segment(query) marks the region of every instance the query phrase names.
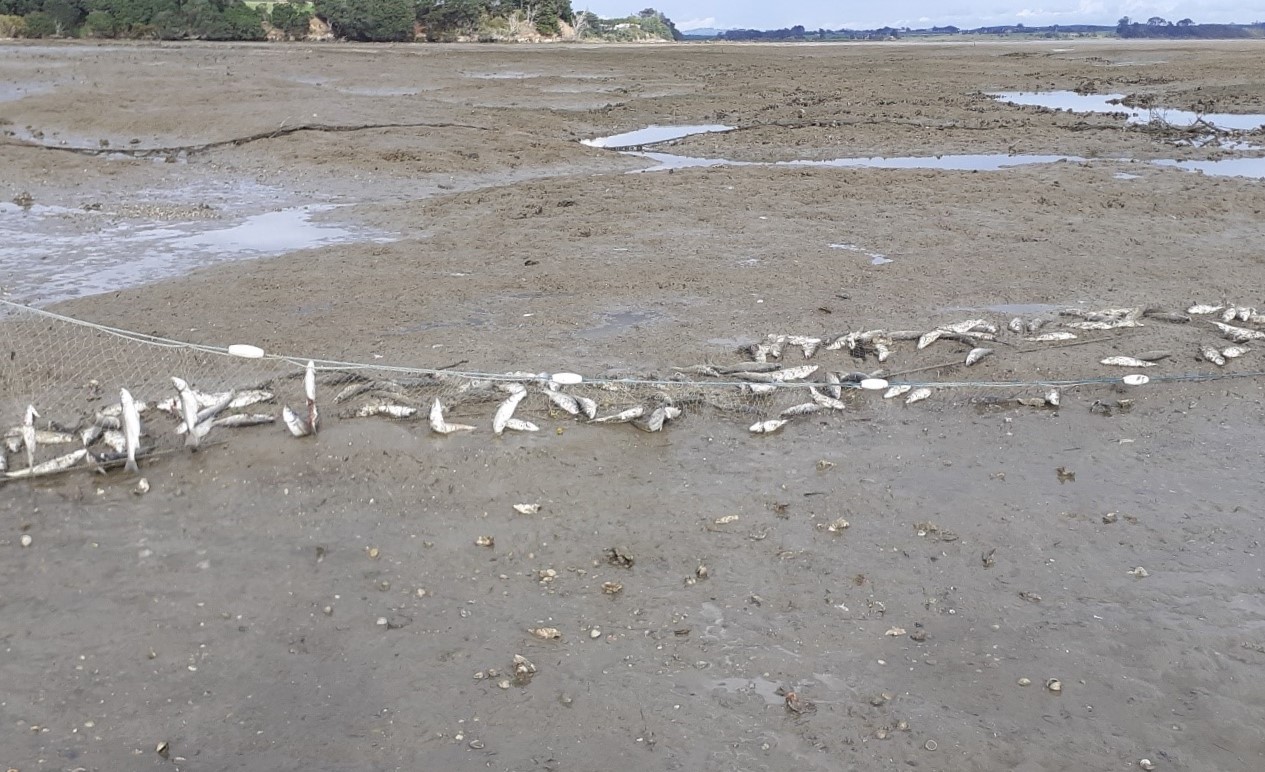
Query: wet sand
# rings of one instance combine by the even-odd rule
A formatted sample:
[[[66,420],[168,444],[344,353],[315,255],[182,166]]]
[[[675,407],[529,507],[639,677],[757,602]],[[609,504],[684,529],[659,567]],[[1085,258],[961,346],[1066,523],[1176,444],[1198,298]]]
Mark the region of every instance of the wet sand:
[[[153,459],[144,470],[153,490],[135,497],[129,476],[75,477],[1,487],[0,618],[2,757],[13,768],[593,769],[614,766],[683,769],[1133,769],[1145,757],[1161,770],[1255,769],[1265,764],[1265,699],[1254,685],[1265,662],[1265,607],[1259,595],[1261,379],[1067,389],[1060,410],[981,406],[982,388],[949,388],[917,406],[864,399],[840,416],[807,416],[773,437],[751,437],[746,415],[692,411],[659,435],[538,415],[540,435],[431,437],[418,422],[332,420],[314,441],[249,429],[204,452]],[[863,328],[918,329],[979,314],[1003,325],[1014,307],[1185,307],[1190,301],[1259,303],[1262,182],[1153,167],[1151,159],[1209,160],[1235,152],[1174,146],[1115,119],[1001,105],[984,91],[1078,88],[1091,79],[1100,93],[1156,93],[1168,107],[1263,113],[1261,59],[1252,43],[1057,43],[1011,45],[561,47],[385,46],[7,46],[0,72],[30,95],[0,104],[8,129],[47,143],[137,148],[214,142],[290,125],[429,122],[447,127],[295,133],[161,163],[0,144],[4,201],[28,191],[39,205],[78,210],[93,202],[131,224],[194,228],[187,207],[205,204],[224,226],[297,206],[344,204],[313,219],[382,238],[218,264],[169,280],[66,301],[54,309],[117,326],[216,344],[249,341],[286,353],[430,367],[464,357],[472,369],[665,374],[671,366],[737,360],[736,347],[773,332],[827,335]],[[988,172],[750,166],[626,175],[649,164],[577,141],[661,123],[740,126],[655,150],[749,161],[965,153],[1036,153],[1089,159]],[[1217,331],[1200,321],[1153,323],[1071,348],[1014,349],[935,378],[1020,381],[1120,375],[1097,363],[1105,355],[1172,349],[1148,375],[1222,371],[1197,357]],[[962,352],[902,344],[892,371],[937,364]],[[103,227],[88,211],[67,226],[92,239]],[[512,681],[515,653],[537,666],[529,682]],[[1251,351],[1223,372],[1265,370]],[[1104,417],[1089,406],[1125,399],[1134,406]],[[781,687],[816,709],[788,711]],[[631,568],[608,563],[610,548],[635,559]],[[561,640],[535,639],[537,627],[557,627]]]

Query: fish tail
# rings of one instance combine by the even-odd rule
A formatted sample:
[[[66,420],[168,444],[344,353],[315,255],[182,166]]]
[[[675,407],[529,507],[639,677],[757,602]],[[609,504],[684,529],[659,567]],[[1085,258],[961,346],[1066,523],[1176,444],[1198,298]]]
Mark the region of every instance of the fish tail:
[[[129,458],[125,465],[125,471],[128,473],[139,473],[139,466],[134,458]]]

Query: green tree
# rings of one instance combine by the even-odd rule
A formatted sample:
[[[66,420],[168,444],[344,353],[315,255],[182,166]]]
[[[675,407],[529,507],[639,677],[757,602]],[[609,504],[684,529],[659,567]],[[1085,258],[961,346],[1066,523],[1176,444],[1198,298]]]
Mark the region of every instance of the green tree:
[[[76,0],[43,0],[41,10],[54,20],[60,34],[68,35],[78,28],[86,13],[81,3]]]
[[[270,20],[273,26],[284,32],[292,38],[299,38],[305,36],[309,31],[312,14],[304,8],[292,3],[277,3],[271,11]]]
[[[30,38],[37,38],[52,37],[58,34],[59,30],[56,20],[48,14],[42,11],[36,11],[28,14],[24,17],[26,24],[24,36]]]
[[[88,37],[103,38],[114,38],[118,33],[118,27],[112,15],[106,11],[95,10],[89,12],[86,17],[82,29],[82,34]]]
[[[315,13],[326,20],[338,36],[357,41],[400,41],[412,39],[417,10],[410,0],[315,0]]]

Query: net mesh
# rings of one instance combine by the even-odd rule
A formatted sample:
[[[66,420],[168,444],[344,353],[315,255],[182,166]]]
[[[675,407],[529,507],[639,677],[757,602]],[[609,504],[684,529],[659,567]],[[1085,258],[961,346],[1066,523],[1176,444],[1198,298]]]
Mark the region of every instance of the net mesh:
[[[0,417],[12,473],[19,444],[16,439],[27,404],[39,410],[38,428],[48,433],[38,450],[37,463],[80,449],[86,429],[101,422],[101,415],[117,415],[121,389],[126,388],[142,406],[144,453],[171,451],[185,444],[177,430],[181,423],[172,376],[178,376],[203,395],[202,407],[229,390],[246,399],[220,416],[247,414],[280,426],[282,404],[306,416],[304,377],[308,358],[273,355],[251,358],[235,355],[230,349],[172,340],[114,328],[0,300]],[[719,412],[752,426],[810,412],[861,406],[875,397],[860,390],[857,382],[826,383],[826,365],[801,380],[771,384],[737,366],[732,369],[687,368],[663,378],[582,379],[580,383],[552,384],[551,374],[464,372],[314,359],[321,422],[379,415],[425,423],[436,398],[445,406],[445,421],[475,426],[479,432],[489,432],[497,409],[514,391],[525,391],[513,417],[542,427],[546,420],[603,420],[654,431],[684,413]],[[988,392],[1039,401],[1048,388],[1120,383],[1120,376],[1044,382],[920,381],[914,372],[891,383],[910,389],[956,390],[958,400],[979,401]],[[1154,381],[1202,380],[1263,375],[1243,371],[1159,376]],[[809,364],[792,345],[769,367],[794,368]],[[217,441],[234,441],[247,435],[228,428],[217,430]],[[822,406],[822,395],[840,402]]]

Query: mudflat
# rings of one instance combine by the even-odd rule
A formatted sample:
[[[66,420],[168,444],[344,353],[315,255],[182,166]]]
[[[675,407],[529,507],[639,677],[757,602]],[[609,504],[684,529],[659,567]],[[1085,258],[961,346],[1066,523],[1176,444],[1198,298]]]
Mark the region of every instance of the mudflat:
[[[999,326],[993,354],[965,368],[966,342],[896,343],[887,362],[823,349],[810,363],[941,383],[924,402],[849,394],[846,410],[801,416],[768,437],[748,432],[764,405],[689,409],[659,433],[575,421],[525,402],[541,432],[493,437],[484,414],[477,432],[436,438],[423,422],[329,417],[319,436],[296,441],[277,428],[233,430],[211,448],[142,461],[150,492],[133,495],[134,477],[80,473],[0,486],[0,722],[0,760],[27,769],[788,769],[1101,769],[1248,770],[1264,766],[1265,603],[1260,600],[1262,361],[1256,347],[1218,367],[1201,350],[1228,346],[1217,314],[1185,314],[1192,303],[1265,307],[1265,185],[1250,173],[1264,137],[1158,127],[1165,110],[1265,114],[1265,63],[1255,42],[1058,41],[1006,44],[568,46],[5,44],[0,62],[0,177],[1,283],[15,300],[116,327],[209,344],[254,343],[276,353],[370,363],[671,379],[674,367],[737,362],[769,333],[834,338],[853,330],[924,331],[970,318]],[[1153,122],[1004,104],[993,92],[1078,91],[1145,100]],[[646,126],[734,126],[643,149],[717,164],[640,173],[663,161],[580,143]],[[1138,326],[1082,331],[1067,310],[1139,309]],[[1136,388],[1101,359],[1166,351]],[[1065,342],[1029,341],[1004,329],[1013,316],[1078,335]],[[1242,175],[1173,167],[1172,163],[1243,162]],[[1068,381],[1057,407],[1038,405],[1049,381]]]

